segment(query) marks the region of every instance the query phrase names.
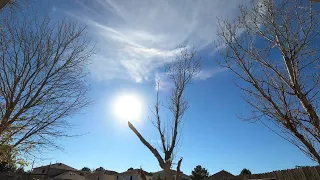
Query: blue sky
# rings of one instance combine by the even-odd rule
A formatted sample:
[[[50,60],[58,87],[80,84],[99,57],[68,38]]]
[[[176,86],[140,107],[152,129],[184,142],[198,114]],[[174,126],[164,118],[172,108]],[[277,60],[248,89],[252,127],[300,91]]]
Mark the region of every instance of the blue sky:
[[[289,168],[293,168],[297,165],[316,165],[292,145],[282,139],[258,122],[256,123],[245,122],[236,116],[245,116],[250,114],[250,110],[241,97],[242,94],[234,84],[235,76],[228,70],[218,67],[213,60],[220,58],[211,43],[216,39],[215,29],[217,16],[234,19],[238,5],[249,5],[249,0],[230,1],[210,0],[199,1],[187,0],[168,1],[150,0],[129,1],[121,0],[58,0],[54,1],[42,1],[38,4],[40,11],[40,16],[49,15],[56,20],[66,18],[87,26],[88,33],[96,44],[97,54],[92,57],[92,63],[88,68],[91,72],[87,82],[91,85],[89,96],[95,102],[80,114],[70,117],[70,121],[77,126],[70,131],[71,134],[85,134],[77,137],[57,141],[65,149],[61,151],[48,152],[43,155],[46,160],[36,162],[34,166],[57,162],[62,162],[76,168],[81,168],[85,166],[92,168],[102,167],[120,172],[124,171],[131,167],[137,168],[141,166],[148,171],[156,171],[160,169],[156,160],[147,148],[143,146],[124,121],[119,121],[113,112],[114,98],[122,94],[135,94],[140,97],[143,105],[143,112],[140,121],[133,122],[148,141],[155,145],[158,138],[154,128],[147,118],[151,115],[149,109],[155,102],[155,81],[156,77],[162,78],[162,72],[163,66],[170,62],[172,54],[176,53],[179,45],[194,45],[198,47],[199,54],[202,58],[203,68],[197,78],[188,88],[186,93],[191,107],[187,112],[183,126],[183,136],[178,157],[183,157],[182,170],[188,175],[196,165],[201,165],[209,170],[211,175],[223,169],[238,175],[243,168],[248,168],[254,173],[258,173]],[[163,78],[162,96],[168,95],[167,86]]]

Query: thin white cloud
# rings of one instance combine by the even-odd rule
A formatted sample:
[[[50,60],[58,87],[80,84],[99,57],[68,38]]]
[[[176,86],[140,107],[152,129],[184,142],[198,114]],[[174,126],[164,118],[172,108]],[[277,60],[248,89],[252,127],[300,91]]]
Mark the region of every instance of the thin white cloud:
[[[160,0],[139,0],[135,1],[115,0],[78,0],[79,8],[77,11],[67,12],[71,15],[86,23],[92,34],[98,42],[97,46],[99,53],[91,67],[94,77],[100,80],[121,79],[132,79],[138,82],[146,81],[155,76],[155,72],[166,64],[172,62],[172,57],[177,51],[178,45],[184,45],[193,44],[201,49],[211,43],[215,39],[216,16],[234,18],[238,4],[247,4],[250,0],[240,0],[237,2],[232,1],[210,0],[197,1],[191,0],[180,0],[174,1]],[[223,72],[218,70],[201,72],[198,79],[206,79],[215,72]]]
[[[205,80],[212,77],[213,76],[219,73],[223,72],[227,70],[227,68],[223,68],[217,67],[216,68],[206,69],[200,71],[195,77],[195,79],[200,80]]]
[[[155,80],[155,89],[156,91],[158,87],[157,87],[159,84],[159,90],[162,91],[169,91],[173,86],[173,85],[168,78],[165,73],[162,73],[156,72],[154,82]],[[229,69],[225,68],[216,67],[214,68],[204,69],[199,72],[194,78],[195,81],[200,80],[205,80],[210,78],[217,74],[225,71]]]

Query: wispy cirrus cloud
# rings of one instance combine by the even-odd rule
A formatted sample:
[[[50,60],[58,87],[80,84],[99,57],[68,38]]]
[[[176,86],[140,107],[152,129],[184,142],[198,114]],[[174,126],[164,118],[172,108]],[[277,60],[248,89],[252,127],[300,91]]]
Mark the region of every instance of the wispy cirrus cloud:
[[[168,91],[174,86],[170,80],[169,80],[167,75],[164,73],[156,72],[155,75],[155,79],[154,81],[156,82],[155,89],[156,91],[159,88],[160,91]],[[225,71],[229,69],[227,68],[213,67],[215,68],[210,68],[202,69],[199,73],[195,75],[194,80],[206,80],[212,77],[217,74]]]
[[[97,40],[97,47],[99,51],[91,67],[94,76],[99,80],[122,79],[132,79],[138,82],[152,80],[159,68],[172,61],[172,56],[179,52],[178,45],[184,45],[193,44],[201,49],[211,43],[215,38],[216,16],[233,18],[236,9],[239,4],[247,4],[250,0],[240,0],[236,3],[232,2],[216,0],[205,0],[201,1],[187,0],[167,1],[169,0],[140,0],[136,1],[114,0],[78,0],[79,8],[76,10],[67,12],[72,16],[77,18],[87,24],[89,29]],[[206,79],[215,74],[224,71],[219,69],[210,69],[200,72],[198,79]]]
[[[215,68],[204,69],[199,72],[195,77],[195,79],[201,80],[205,80],[212,77],[213,76],[217,74],[225,71],[229,69],[227,68],[213,67]]]

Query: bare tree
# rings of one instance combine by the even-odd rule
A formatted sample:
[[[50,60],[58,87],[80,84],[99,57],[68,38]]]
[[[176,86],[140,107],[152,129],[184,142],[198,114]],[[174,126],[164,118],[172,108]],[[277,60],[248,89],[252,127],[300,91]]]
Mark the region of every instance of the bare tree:
[[[22,154],[27,154],[44,148],[57,147],[54,142],[57,138],[68,136],[66,128],[70,128],[70,124],[66,119],[86,106],[89,102],[86,96],[87,86],[84,80],[87,73],[85,68],[89,58],[93,52],[90,46],[90,40],[86,35],[85,28],[78,27],[75,23],[65,21],[55,24],[48,19],[39,20],[35,18],[31,20],[26,18],[22,21],[23,17],[15,18],[7,17],[2,20],[0,32],[0,143],[0,147],[9,148],[9,152],[14,150]],[[5,151],[0,151],[0,161],[6,156]]]
[[[315,3],[295,0],[263,0],[253,2],[253,7],[249,9],[244,7],[240,7],[240,14],[238,19],[232,23],[225,20],[220,20],[218,27],[218,35],[220,39],[217,44],[220,51],[225,58],[219,63],[223,66],[228,68],[238,76],[241,82],[237,85],[248,95],[243,99],[252,107],[253,115],[249,120],[259,120],[276,133],[297,147],[314,161],[320,163],[320,131],[318,106],[319,102],[320,61],[319,56],[319,12],[313,7]]]
[[[195,48],[190,51],[186,48],[181,48],[181,54],[177,55],[175,59],[172,63],[167,66],[166,70],[166,74],[173,84],[173,89],[172,87],[169,103],[167,107],[172,115],[172,118],[164,119],[160,116],[159,81],[157,87],[157,91],[155,108],[154,113],[155,117],[155,121],[153,123],[157,130],[159,134],[161,142],[161,150],[164,156],[161,156],[158,150],[151,145],[138,131],[129,121],[128,124],[132,131],[137,135],[140,140],[153,154],[157,159],[161,168],[164,170],[165,176],[167,180],[172,180],[172,174],[171,170],[176,148],[179,143],[181,132],[181,126],[184,114],[188,108],[188,102],[184,95],[186,88],[190,83],[192,79],[200,70],[200,62],[196,55],[196,50]],[[181,173],[180,169],[182,158],[177,162],[177,170],[176,179],[181,179]]]
[[[1,10],[9,3],[11,3],[11,0],[0,0],[0,10]]]
[[[32,0],[0,0],[0,13],[3,9],[8,8],[13,9],[17,9],[17,8],[19,9],[25,7],[25,5],[29,4]]]

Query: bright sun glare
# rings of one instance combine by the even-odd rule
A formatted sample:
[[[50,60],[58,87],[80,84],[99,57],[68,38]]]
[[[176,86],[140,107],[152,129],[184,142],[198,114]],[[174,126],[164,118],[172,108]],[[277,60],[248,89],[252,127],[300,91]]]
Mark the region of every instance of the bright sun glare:
[[[121,120],[132,121],[136,121],[140,119],[141,117],[142,106],[142,102],[140,98],[138,96],[134,95],[127,94],[125,95],[119,95],[116,99],[114,105],[114,110],[115,116]]]

